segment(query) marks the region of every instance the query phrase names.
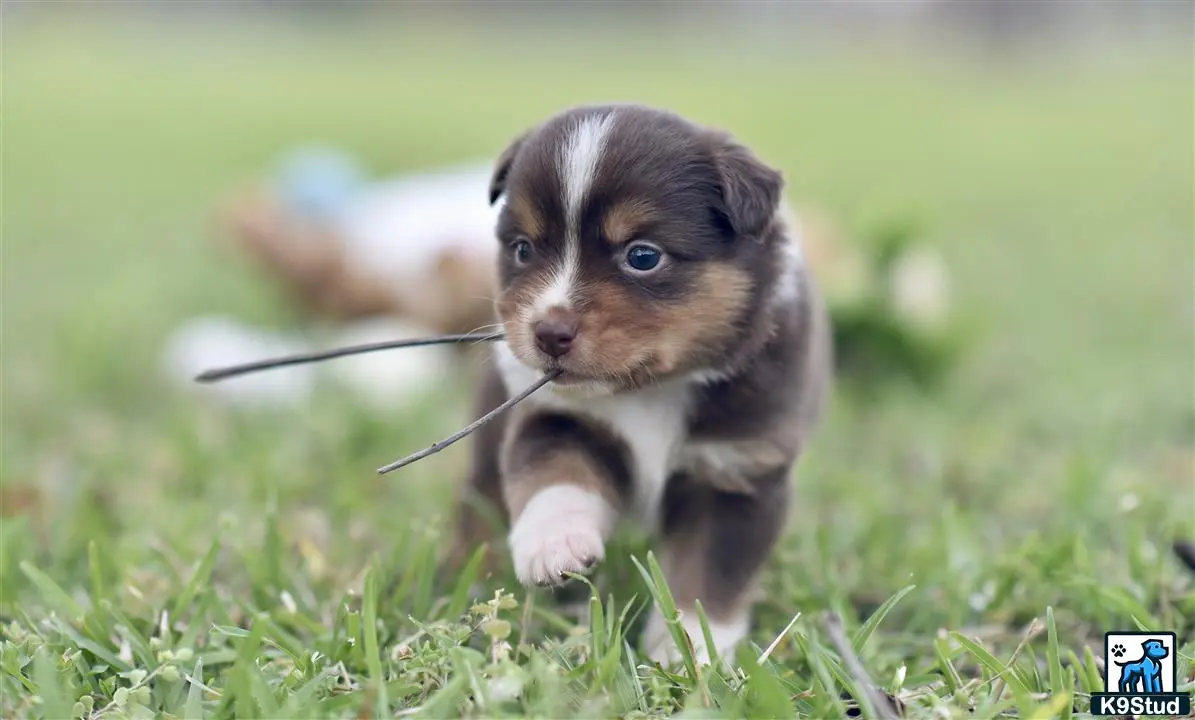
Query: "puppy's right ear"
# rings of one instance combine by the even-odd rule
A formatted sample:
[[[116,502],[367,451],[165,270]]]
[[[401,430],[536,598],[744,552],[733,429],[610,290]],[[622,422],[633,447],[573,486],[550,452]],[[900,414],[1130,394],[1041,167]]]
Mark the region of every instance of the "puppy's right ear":
[[[725,132],[711,131],[709,135],[714,163],[720,175],[722,205],[719,209],[735,233],[744,236],[754,236],[763,232],[778,210],[784,183],[781,173],[762,162],[756,155]]]
[[[531,131],[527,131],[515,139],[499,156],[492,175],[489,188],[489,204],[493,205],[504,194],[508,175],[514,160]]]

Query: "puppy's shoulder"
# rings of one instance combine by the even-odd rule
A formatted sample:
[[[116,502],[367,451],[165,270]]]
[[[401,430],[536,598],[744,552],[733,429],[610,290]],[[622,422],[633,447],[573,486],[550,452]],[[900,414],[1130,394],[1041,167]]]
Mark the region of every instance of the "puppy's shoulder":
[[[742,366],[726,373],[705,373],[697,376],[694,391],[694,410],[691,423],[691,435],[696,441],[743,439],[778,435],[798,446],[821,417],[829,390],[832,371],[832,344],[828,314],[817,288],[803,266],[794,272],[795,288],[772,307],[768,338],[759,352]]]

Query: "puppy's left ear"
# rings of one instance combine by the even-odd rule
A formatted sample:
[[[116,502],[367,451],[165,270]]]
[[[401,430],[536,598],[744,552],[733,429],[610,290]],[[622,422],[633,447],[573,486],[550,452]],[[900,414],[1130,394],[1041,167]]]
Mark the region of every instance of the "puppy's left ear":
[[[713,133],[712,138],[712,156],[720,176],[720,184],[723,206],[720,210],[735,233],[739,235],[754,236],[764,232],[778,210],[784,183],[782,175],[776,170],[766,165],[747,148],[725,133]]]
[[[492,175],[489,187],[489,204],[493,205],[504,194],[508,175],[515,158],[530,133],[528,130],[518,137],[502,152],[497,161]]]

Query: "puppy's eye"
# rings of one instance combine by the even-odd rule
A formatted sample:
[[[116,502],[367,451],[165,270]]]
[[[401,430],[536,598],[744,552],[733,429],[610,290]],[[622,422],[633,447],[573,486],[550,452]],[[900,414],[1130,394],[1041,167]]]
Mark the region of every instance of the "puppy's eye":
[[[534,251],[530,242],[526,238],[521,238],[515,242],[512,246],[516,263],[520,265],[525,265],[529,263],[533,257]]]
[[[631,246],[628,250],[626,256],[626,264],[633,270],[640,272],[648,272],[658,267],[663,259],[663,252],[654,246],[640,243]]]

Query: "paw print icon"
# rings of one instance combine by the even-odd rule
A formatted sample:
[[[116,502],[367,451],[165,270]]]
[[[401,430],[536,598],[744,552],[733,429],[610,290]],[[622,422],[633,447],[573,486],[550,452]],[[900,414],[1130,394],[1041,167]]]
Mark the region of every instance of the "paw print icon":
[[[1122,644],[1115,644],[1111,649],[1111,654],[1117,658],[1124,657],[1126,650]]]

